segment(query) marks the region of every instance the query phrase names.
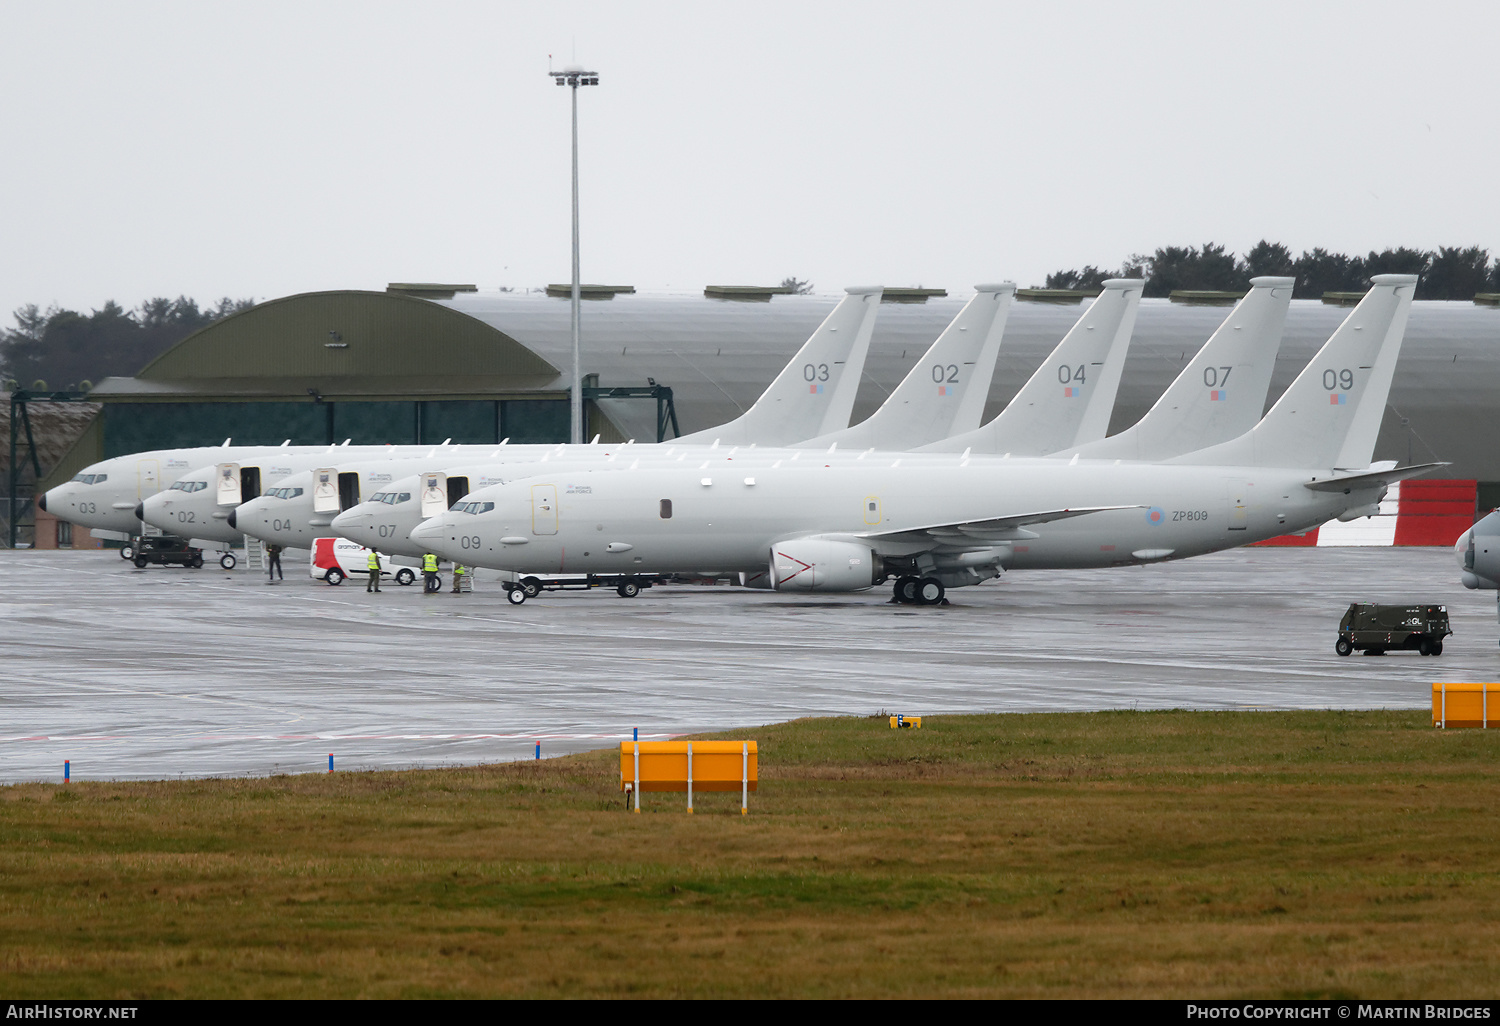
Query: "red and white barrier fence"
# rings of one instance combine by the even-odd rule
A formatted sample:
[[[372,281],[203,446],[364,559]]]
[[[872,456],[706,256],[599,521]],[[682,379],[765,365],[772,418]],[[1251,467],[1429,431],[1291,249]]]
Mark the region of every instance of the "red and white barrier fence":
[[[1376,515],[1345,523],[1331,521],[1302,535],[1287,535],[1256,543],[1269,546],[1452,546],[1457,538],[1475,522],[1478,483],[1474,480],[1409,480],[1392,484]]]

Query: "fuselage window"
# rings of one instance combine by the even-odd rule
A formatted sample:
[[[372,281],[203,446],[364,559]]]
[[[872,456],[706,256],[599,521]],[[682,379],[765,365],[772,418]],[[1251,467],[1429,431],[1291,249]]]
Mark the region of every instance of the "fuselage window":
[[[671,519],[673,514],[672,500],[663,498],[660,502],[660,519]]]

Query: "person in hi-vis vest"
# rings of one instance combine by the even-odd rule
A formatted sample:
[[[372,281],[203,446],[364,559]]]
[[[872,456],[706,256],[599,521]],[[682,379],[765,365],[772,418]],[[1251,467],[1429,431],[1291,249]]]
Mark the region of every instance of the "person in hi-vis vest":
[[[455,564],[453,570],[453,584],[452,593],[456,594],[461,593],[461,587],[464,577],[467,572],[466,568],[460,564]]]
[[[440,590],[441,582],[438,573],[438,557],[430,552],[423,555],[424,593],[431,594]]]
[[[367,564],[369,572],[369,582],[367,586],[367,592],[380,592],[380,578],[381,574],[378,551],[371,549],[368,555]]]

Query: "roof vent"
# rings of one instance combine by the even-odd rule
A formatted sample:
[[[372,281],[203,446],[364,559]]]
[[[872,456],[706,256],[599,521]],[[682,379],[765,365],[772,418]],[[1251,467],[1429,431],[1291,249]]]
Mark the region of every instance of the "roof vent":
[[[424,299],[451,299],[459,292],[478,292],[477,286],[472,284],[416,283],[388,283],[387,292],[396,293]]]
[[[1221,290],[1174,290],[1169,293],[1169,301],[1191,305],[1203,305],[1222,306],[1233,305],[1245,296],[1245,291]]]
[[[1098,287],[1071,289],[1022,288],[1016,290],[1016,299],[1021,300],[1066,304],[1078,304],[1085,298],[1097,297],[1103,290]]]
[[[796,289],[788,286],[747,286],[725,285],[710,285],[704,287],[704,295],[709,298],[756,302],[769,302],[772,296],[796,294]]]
[[[948,294],[946,289],[908,288],[888,288],[883,289],[881,297],[881,302],[894,303],[925,303],[929,297],[946,297]]]
[[[636,291],[633,285],[580,284],[580,299],[612,299],[617,294],[632,294]],[[572,292],[572,286],[570,282],[563,284],[548,284],[545,291],[548,296],[556,298],[571,298]]]

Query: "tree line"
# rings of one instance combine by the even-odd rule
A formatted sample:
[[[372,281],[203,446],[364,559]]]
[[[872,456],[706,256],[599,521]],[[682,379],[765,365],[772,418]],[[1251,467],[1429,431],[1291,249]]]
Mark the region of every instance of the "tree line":
[[[1369,287],[1371,276],[1384,273],[1407,273],[1420,275],[1415,298],[1430,300],[1471,300],[1477,293],[1500,292],[1500,258],[1491,264],[1488,250],[1478,247],[1441,247],[1432,251],[1402,247],[1353,256],[1315,248],[1294,257],[1288,246],[1262,240],[1241,257],[1227,251],[1225,246],[1209,242],[1201,246],[1165,246],[1148,255],[1138,253],[1127,258],[1118,270],[1103,270],[1093,265],[1048,274],[1045,287],[1074,289],[1096,287],[1108,277],[1146,278],[1145,296],[1165,297],[1175,290],[1248,291],[1250,278],[1263,275],[1295,277],[1294,297],[1319,298],[1326,292],[1361,292]]]
[[[132,376],[160,354],[200,328],[255,305],[252,299],[222,298],[217,305],[200,308],[195,300],[181,296],[174,300],[158,296],[129,311],[112,300],[88,314],[53,306],[42,312],[34,303],[14,311],[15,325],[0,332],[0,378],[24,388],[54,389],[84,389],[107,376]]]

